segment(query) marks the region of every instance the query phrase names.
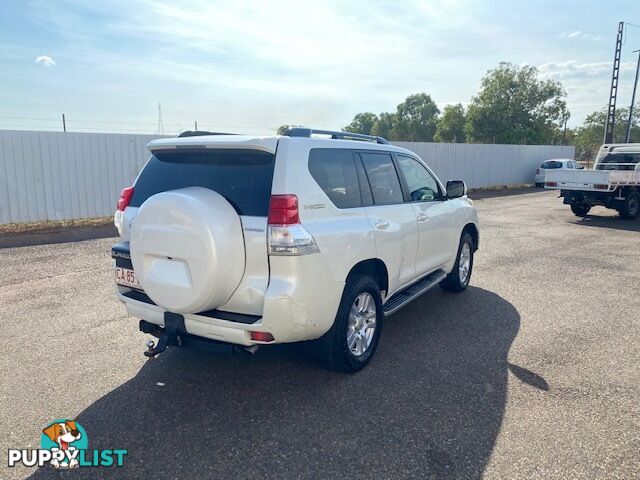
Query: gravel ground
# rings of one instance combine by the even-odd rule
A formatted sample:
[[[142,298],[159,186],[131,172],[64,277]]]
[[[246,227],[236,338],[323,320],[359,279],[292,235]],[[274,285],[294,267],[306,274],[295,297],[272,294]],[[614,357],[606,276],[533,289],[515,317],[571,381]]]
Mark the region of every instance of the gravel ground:
[[[481,221],[481,241],[470,289],[459,295],[434,289],[387,320],[376,357],[364,371],[350,376],[327,371],[291,346],[263,349],[255,356],[224,356],[184,349],[173,349],[148,362],[142,354],[146,337],[115,298],[109,253],[113,238],[0,249],[1,400],[2,448],[37,448],[41,429],[55,418],[75,418],[87,431],[90,448],[129,450],[124,467],[67,471],[0,467],[0,478],[230,478],[413,478],[640,478],[640,374],[637,369],[640,359],[640,220],[627,222],[598,207],[585,220],[574,217],[553,192],[526,190],[503,195],[481,194],[476,202]]]

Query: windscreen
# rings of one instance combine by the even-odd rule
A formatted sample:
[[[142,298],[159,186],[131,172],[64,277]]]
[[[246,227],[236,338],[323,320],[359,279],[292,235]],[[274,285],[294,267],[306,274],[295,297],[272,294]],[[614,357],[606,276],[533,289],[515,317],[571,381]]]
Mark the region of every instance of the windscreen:
[[[640,161],[640,153],[609,153],[599,160],[596,170],[634,170]]]
[[[541,166],[541,168],[546,169],[557,169],[562,168],[562,162],[558,161],[545,161]]]
[[[134,192],[130,205],[138,208],[148,197],[161,192],[195,186],[207,188],[219,193],[235,208],[239,215],[254,216],[267,216],[271,191],[275,157],[273,154],[256,150],[235,150],[202,149],[187,151],[183,150],[156,152],[146,164],[134,186]]]

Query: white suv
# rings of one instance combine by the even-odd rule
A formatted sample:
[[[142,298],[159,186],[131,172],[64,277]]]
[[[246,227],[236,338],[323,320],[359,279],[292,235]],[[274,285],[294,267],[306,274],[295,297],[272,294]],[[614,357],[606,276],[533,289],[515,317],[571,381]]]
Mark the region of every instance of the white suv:
[[[112,250],[116,273],[117,293],[130,315],[140,319],[140,329],[159,338],[157,345],[150,342],[146,355],[155,356],[169,345],[191,344],[215,349],[242,346],[253,351],[258,345],[305,341],[333,367],[345,371],[357,371],[367,364],[376,349],[384,318],[437,284],[449,291],[463,291],[468,285],[479,240],[478,217],[462,181],[447,182],[446,189],[424,162],[412,152],[392,145],[380,137],[296,128],[282,136],[260,137],[187,132],[177,138],[154,140],[147,146],[152,154],[133,186],[123,190],[114,219],[122,240]]]

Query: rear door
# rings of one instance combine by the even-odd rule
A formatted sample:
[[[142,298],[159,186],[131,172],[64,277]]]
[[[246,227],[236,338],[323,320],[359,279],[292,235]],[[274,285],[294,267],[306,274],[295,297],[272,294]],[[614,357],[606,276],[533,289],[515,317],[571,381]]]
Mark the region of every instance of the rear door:
[[[458,240],[458,234],[452,209],[451,202],[447,201],[445,193],[433,175],[416,159],[407,155],[398,154],[397,159],[408,193],[410,202],[416,214],[419,236],[419,242],[416,260],[416,269],[419,276],[427,274],[449,262],[454,254],[457,254]]]
[[[274,153],[253,149],[188,148],[184,149],[170,149],[155,151],[136,180],[130,205],[125,212],[125,223],[123,231],[123,240],[128,240],[131,225],[135,222],[136,210],[151,196],[158,193],[193,186],[208,188],[222,195],[235,209],[241,220],[245,245],[246,269],[241,283],[227,304],[219,309],[248,314],[261,314],[264,294],[266,290],[269,276],[266,235],[268,210],[275,160]]]
[[[357,155],[362,164],[366,179],[371,192],[371,205],[366,207],[367,214],[374,228],[377,255],[387,266],[389,277],[389,294],[401,286],[408,283],[416,277],[415,261],[418,245],[418,233],[416,215],[412,205],[405,202],[400,181],[392,155],[388,152],[366,151],[360,151]]]

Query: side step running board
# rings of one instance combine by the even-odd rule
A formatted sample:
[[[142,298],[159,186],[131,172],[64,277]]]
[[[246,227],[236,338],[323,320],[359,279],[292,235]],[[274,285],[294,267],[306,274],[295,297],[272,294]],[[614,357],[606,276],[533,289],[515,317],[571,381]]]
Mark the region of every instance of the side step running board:
[[[417,282],[403,290],[395,294],[387,300],[383,306],[383,309],[385,317],[392,314],[435,286],[448,275],[442,270],[436,270],[436,271],[426,276]]]

